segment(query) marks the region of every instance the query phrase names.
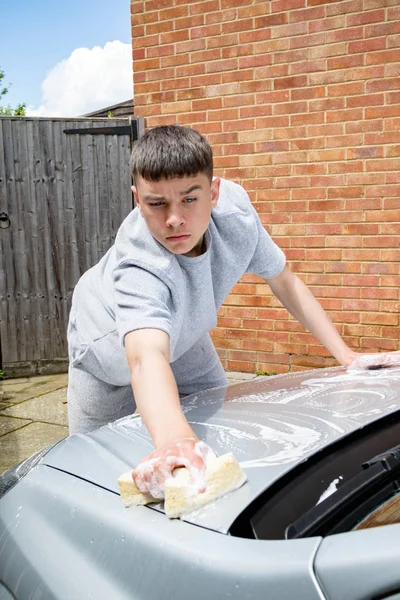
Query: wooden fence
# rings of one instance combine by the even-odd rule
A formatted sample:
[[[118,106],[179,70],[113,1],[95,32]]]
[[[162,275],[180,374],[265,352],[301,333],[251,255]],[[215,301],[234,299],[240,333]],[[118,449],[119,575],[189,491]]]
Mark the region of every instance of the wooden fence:
[[[81,274],[97,262],[113,243],[119,225],[132,209],[131,179],[129,165],[131,143],[143,130],[142,118],[118,119],[54,119],[1,117],[0,123],[0,367],[9,376],[62,371],[67,369],[66,327],[73,289]]]

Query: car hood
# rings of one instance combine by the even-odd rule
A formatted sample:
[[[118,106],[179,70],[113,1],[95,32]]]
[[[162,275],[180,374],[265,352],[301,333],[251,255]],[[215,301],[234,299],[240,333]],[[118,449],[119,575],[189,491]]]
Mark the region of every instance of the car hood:
[[[201,509],[187,515],[185,521],[224,533],[247,506],[271,485],[296,466],[324,448],[364,426],[400,409],[400,368],[391,368],[374,371],[347,372],[344,368],[339,367],[268,377],[223,388],[217,388],[187,397],[182,403],[184,412],[195,433],[219,453],[233,452],[247,474],[248,482],[238,490]],[[88,434],[71,436],[50,450],[43,459],[42,463],[74,475],[118,494],[117,478],[121,474],[135,467],[144,456],[153,450],[152,442],[140,417],[133,414]],[[162,503],[152,507],[162,512]]]

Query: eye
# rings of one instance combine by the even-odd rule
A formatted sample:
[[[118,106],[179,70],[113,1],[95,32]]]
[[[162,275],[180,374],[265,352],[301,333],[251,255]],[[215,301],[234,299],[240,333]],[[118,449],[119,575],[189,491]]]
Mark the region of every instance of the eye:
[[[188,198],[187,198],[183,201],[186,203],[192,203],[197,200],[196,199],[195,197],[190,197]]]
[[[156,207],[163,206],[164,203],[160,201],[158,202],[151,202],[150,201],[149,206]]]

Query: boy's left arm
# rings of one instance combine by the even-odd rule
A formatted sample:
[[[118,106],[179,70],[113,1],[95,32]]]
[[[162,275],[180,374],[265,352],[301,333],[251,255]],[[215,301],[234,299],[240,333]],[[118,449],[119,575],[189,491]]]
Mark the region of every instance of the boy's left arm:
[[[273,278],[266,280],[271,289],[287,310],[317,338],[341,364],[347,367],[360,355],[348,347],[342,339],[327,314],[306,285],[286,266],[280,274]]]

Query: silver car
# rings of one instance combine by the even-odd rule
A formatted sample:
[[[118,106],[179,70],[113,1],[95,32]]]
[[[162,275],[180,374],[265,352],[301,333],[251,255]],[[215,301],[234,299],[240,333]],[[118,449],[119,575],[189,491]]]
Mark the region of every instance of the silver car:
[[[221,454],[232,450],[249,478],[242,488],[179,520],[168,520],[161,504],[125,509],[118,492],[117,477],[135,466],[153,446],[139,415],[129,416],[86,435],[75,435],[62,441],[2,475],[0,485],[0,600],[78,599],[137,600],[322,600],[400,599],[400,367],[348,373],[342,367],[276,376],[211,390],[187,397],[183,402],[184,412],[197,435]]]

